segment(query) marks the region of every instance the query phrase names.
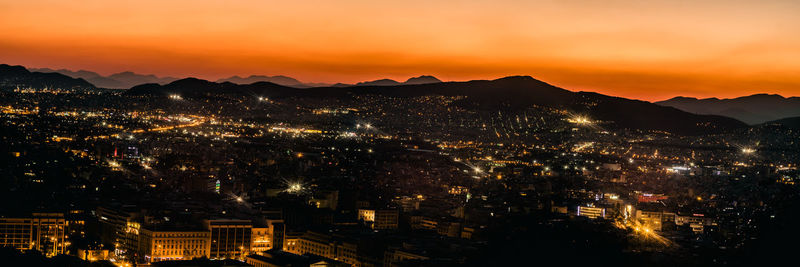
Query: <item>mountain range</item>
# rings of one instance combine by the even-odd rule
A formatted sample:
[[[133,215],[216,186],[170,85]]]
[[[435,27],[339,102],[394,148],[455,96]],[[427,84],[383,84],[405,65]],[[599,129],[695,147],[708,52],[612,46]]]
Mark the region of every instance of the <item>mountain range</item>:
[[[275,99],[287,97],[304,98],[330,98],[351,99],[355,95],[371,94],[395,97],[411,97],[431,95],[454,96],[468,96],[454,103],[465,108],[487,110],[520,110],[534,106],[550,107],[564,109],[581,114],[591,114],[593,119],[612,122],[610,127],[667,131],[682,134],[696,134],[711,133],[747,127],[744,123],[727,117],[712,115],[699,115],[686,112],[670,107],[661,106],[648,102],[608,96],[587,92],[574,92],[556,87],[528,76],[513,76],[494,80],[479,80],[463,82],[449,82],[414,84],[387,85],[383,82],[373,85],[365,85],[346,87],[320,87],[301,89],[289,87],[267,82],[260,82],[241,85],[229,82],[217,83],[194,78],[183,79],[165,85],[147,84],[134,87],[124,93],[128,95],[165,97],[171,94],[179,94],[186,98],[210,98],[228,95],[233,96],[261,96]]]
[[[421,75],[423,76],[413,77],[404,82],[400,82],[390,79],[381,79],[372,81],[360,82],[354,85],[357,86],[388,86],[405,85],[428,84],[437,83],[441,83],[442,81],[435,77],[427,75]]]
[[[168,77],[158,77],[152,74],[148,75],[139,74],[128,71],[114,74],[107,76],[103,76],[95,72],[83,70],[75,71],[60,69],[56,70],[47,68],[31,68],[32,71],[47,73],[58,73],[75,78],[80,78],[85,80],[100,88],[119,89],[126,89],[140,84],[151,83],[165,84],[179,79],[180,78]]]
[[[32,72],[21,66],[12,66],[4,64],[0,64],[0,89],[31,88],[60,88],[83,89],[94,89],[95,86],[83,79],[70,77],[59,73],[54,73]]]
[[[95,72],[83,70],[74,71],[65,69],[32,68],[31,71],[46,73],[59,73],[70,77],[83,79],[100,88],[119,89],[127,89],[137,85],[150,83],[165,84],[172,82],[179,79],[174,77],[159,77],[151,74],[145,75],[127,71],[114,74],[107,76],[103,76]],[[304,83],[294,78],[281,75],[274,76],[258,75],[251,75],[247,77],[233,76],[228,78],[218,79],[216,82],[220,83],[229,82],[237,84],[249,84],[259,82],[267,82],[297,88],[328,87],[346,87],[355,85],[339,83],[335,84],[323,83]],[[359,82],[354,86],[363,86],[376,85],[387,86],[409,84],[438,83],[442,81],[432,76],[426,75],[413,77],[404,82],[400,82],[389,79],[383,79],[372,81]]]
[[[429,95],[468,96],[454,103],[467,108],[490,109],[522,109],[533,106],[553,107],[590,115],[595,119],[613,122],[614,127],[648,130],[661,130],[686,134],[708,133],[745,127],[757,124],[779,124],[789,127],[800,125],[800,98],[776,95],[760,94],[730,99],[678,97],[654,103],[609,96],[588,92],[574,92],[556,87],[528,76],[515,76],[492,80],[479,80],[463,82],[443,82],[432,76],[422,76],[411,78],[404,82],[384,79],[353,84],[317,84],[311,86],[287,76],[251,76],[244,78],[236,76],[214,82],[193,78],[169,81],[173,78],[124,72],[104,77],[92,72],[59,70],[54,73],[44,73],[52,69],[36,69],[29,71],[23,67],[0,64],[0,89],[23,87],[97,88],[84,78],[75,78],[57,72],[64,72],[77,77],[86,77],[98,81],[106,78],[121,83],[146,82],[132,87],[124,94],[157,96],[177,93],[187,97],[208,97],[230,95],[257,95],[267,97],[349,98],[361,94],[377,94],[395,97],[411,97]],[[112,86],[96,86],[104,89]]]
[[[787,98],[779,95],[771,94],[757,94],[753,95],[729,99],[708,98],[702,99],[687,97],[677,97],[667,100],[654,103],[664,106],[674,107],[684,111],[699,114],[709,114],[725,116],[737,119],[752,125],[768,122],[790,117],[800,116],[800,97],[791,97]]]
[[[252,75],[245,78],[237,76],[233,76],[228,78],[220,79],[216,81],[218,83],[229,82],[237,84],[249,84],[259,82],[268,82],[281,85],[295,87],[307,87],[303,83],[296,79],[289,77],[280,75],[276,76]]]

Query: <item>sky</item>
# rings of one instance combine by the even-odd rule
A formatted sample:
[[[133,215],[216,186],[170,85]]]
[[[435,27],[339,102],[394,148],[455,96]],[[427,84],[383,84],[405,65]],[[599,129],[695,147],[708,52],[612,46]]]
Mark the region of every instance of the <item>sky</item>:
[[[196,77],[212,80],[235,75],[286,75],[307,82],[349,83],[386,78],[401,80],[420,75],[433,75],[443,80],[493,79],[513,75],[527,75],[569,90],[594,92],[651,101],[667,99],[677,95],[700,97],[734,97],[758,93],[771,93],[800,97],[800,0],[696,0],[602,1],[580,0],[405,0],[401,1],[349,0],[310,1],[232,0],[148,0],[126,1],[92,0],[70,1],[29,0],[21,1],[0,0],[0,63],[30,67],[94,71],[106,75],[123,71],[179,77]]]

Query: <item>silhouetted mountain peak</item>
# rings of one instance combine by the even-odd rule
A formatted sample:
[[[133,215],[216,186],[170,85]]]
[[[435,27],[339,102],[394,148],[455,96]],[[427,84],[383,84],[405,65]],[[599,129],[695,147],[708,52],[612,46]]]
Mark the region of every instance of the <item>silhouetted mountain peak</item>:
[[[494,80],[495,81],[540,81],[530,76],[524,75],[516,75],[514,76],[509,76],[501,78]]]
[[[158,77],[152,74],[139,74],[129,71],[126,71],[122,72],[110,75],[107,77],[114,79],[149,79],[153,80],[158,79]]]
[[[258,82],[268,82],[288,86],[303,86],[302,82],[298,80],[291,77],[280,75],[275,76],[257,75],[251,75],[247,77],[242,77],[235,75],[230,77],[217,80],[217,82],[231,82],[237,84],[250,84]]]
[[[380,79],[378,80],[362,82],[357,83],[355,86],[390,86],[397,85],[401,84],[401,83],[391,79]]]
[[[188,77],[171,82],[165,85],[167,87],[181,87],[204,86],[213,86],[220,85],[223,83],[216,83],[201,79],[192,77]]]
[[[787,98],[777,94],[770,94],[762,93],[760,94],[755,94],[745,97],[740,97],[736,99],[740,99],[747,98],[756,99],[760,99],[765,100],[763,99],[776,100],[783,100]]]
[[[10,74],[29,74],[30,72],[25,67],[17,65],[11,66],[13,65],[4,64],[0,64],[0,72],[2,72]]]
[[[64,89],[79,88],[88,89],[95,88],[94,86],[83,79],[79,78],[74,78],[58,73],[54,73],[32,72],[22,66],[13,66],[5,64],[0,64],[0,88],[32,87],[33,88],[60,88]]]
[[[671,98],[667,100],[663,100],[666,101],[689,101],[698,100],[700,99],[693,97],[677,96],[672,98]]]
[[[421,75],[423,76],[414,77],[410,78],[403,83],[406,84],[422,84],[437,83],[441,83],[442,81],[437,78],[433,76],[427,75]]]

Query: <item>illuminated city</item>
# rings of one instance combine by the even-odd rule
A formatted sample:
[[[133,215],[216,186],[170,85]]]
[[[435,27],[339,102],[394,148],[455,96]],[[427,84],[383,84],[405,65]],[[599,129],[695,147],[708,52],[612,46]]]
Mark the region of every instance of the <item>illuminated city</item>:
[[[164,47],[162,60],[151,60],[159,75],[143,75],[128,71],[107,75],[53,68],[89,69],[92,65],[105,74],[118,67],[147,71],[126,57],[104,61],[106,54],[98,52],[98,58],[64,66],[59,58],[24,61],[10,52],[0,52],[0,175],[2,179],[0,218],[0,266],[388,266],[770,266],[792,257],[800,234],[800,98],[757,93],[733,99],[681,97],[694,91],[669,91],[671,100],[643,102],[642,92],[587,90],[593,86],[570,87],[536,76],[537,68],[523,68],[532,75],[461,79],[441,65],[418,71],[442,72],[447,81],[428,75],[392,80],[354,81],[373,71],[369,60],[404,56],[354,45],[364,59],[344,72],[330,62],[345,58],[346,53],[324,62],[314,61],[324,53],[302,54],[290,46],[273,49],[297,52],[296,61],[269,57],[247,50],[232,54],[230,44],[261,40],[244,34],[242,39],[219,40],[219,48],[204,50],[212,60],[202,62]],[[302,82],[287,76],[242,75],[213,55],[247,55],[267,66],[306,77],[334,77],[324,82]],[[467,74],[497,67],[476,56],[457,59],[442,57]],[[503,39],[502,44],[467,38],[459,42],[486,43],[498,50],[513,49],[527,39]],[[143,32],[120,31],[119,35],[162,36],[160,26],[142,22]],[[405,74],[404,64],[417,64],[411,56],[408,61],[384,63],[397,69],[376,74],[395,78]],[[130,53],[145,53],[145,43],[130,42]],[[254,16],[247,25],[261,25],[277,19]],[[237,24],[213,20],[220,33]],[[468,71],[471,59],[487,65]],[[198,1],[198,11],[216,5]],[[800,95],[799,87],[779,93]],[[452,41],[453,54],[465,45]],[[199,37],[176,35],[193,43]],[[716,80],[696,82],[703,86],[716,84]],[[323,68],[331,75],[311,75]],[[232,78],[217,79],[214,70]],[[187,45],[171,37],[163,41]],[[490,27],[511,27],[507,21]],[[350,25],[353,33],[367,29]],[[419,14],[434,21],[432,14]]]

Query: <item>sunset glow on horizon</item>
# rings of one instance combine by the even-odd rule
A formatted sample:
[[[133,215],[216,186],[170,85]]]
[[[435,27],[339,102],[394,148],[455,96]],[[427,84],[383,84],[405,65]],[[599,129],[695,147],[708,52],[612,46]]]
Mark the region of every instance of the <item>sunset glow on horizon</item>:
[[[678,96],[711,97],[734,97],[758,93],[800,96],[800,2],[796,1],[609,1],[519,1],[515,0],[475,1],[258,1],[254,0],[146,1],[12,1],[0,0],[0,63],[30,67],[94,71],[105,75],[125,71],[162,76],[195,77],[212,80],[237,75],[286,75],[304,82],[349,83],[387,78],[403,81],[412,76],[433,75],[443,80],[493,79],[513,75],[527,75],[572,91],[593,91],[605,94],[652,101]]]

